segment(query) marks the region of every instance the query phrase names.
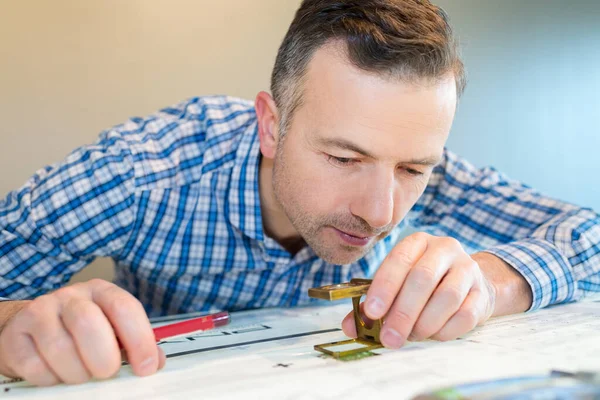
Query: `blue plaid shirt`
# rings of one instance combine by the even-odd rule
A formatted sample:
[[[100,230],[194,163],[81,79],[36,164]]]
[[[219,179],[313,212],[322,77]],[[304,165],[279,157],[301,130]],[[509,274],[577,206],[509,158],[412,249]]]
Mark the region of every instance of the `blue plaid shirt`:
[[[0,297],[18,299],[34,297],[63,286],[76,273],[98,256],[112,257],[116,264],[116,283],[138,297],[150,315],[221,309],[234,310],[274,306],[293,306],[308,303],[308,288],[372,275],[407,225],[436,235],[456,237],[469,252],[485,250],[507,261],[525,277],[534,292],[532,309],[580,298],[587,293],[600,290],[600,219],[593,211],[547,198],[491,169],[478,169],[449,151],[435,169],[425,192],[399,227],[355,264],[331,265],[318,258],[309,246],[292,256],[263,231],[258,184],[259,150],[256,116],[251,102],[228,97],[196,97],[143,119],[138,117],[102,133],[97,143],[77,149],[61,163],[39,170],[21,189],[11,192],[0,204]]]

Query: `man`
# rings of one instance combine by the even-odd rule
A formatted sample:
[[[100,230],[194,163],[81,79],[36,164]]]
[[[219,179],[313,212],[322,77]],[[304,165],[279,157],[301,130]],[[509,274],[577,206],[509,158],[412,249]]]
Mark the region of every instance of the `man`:
[[[545,197],[491,169],[479,170],[444,148],[464,84],[464,73],[445,14],[425,0],[304,0],[279,51],[272,77],[272,94],[258,93],[255,103],[226,97],[197,97],[143,119],[136,118],[104,132],[96,144],[75,150],[64,162],[42,170],[0,204],[0,296],[14,300],[0,303],[0,374],[22,377],[40,386],[111,377],[120,367],[119,338],[136,375],[151,375],[164,365],[165,356],[155,344],[147,315],[307,304],[307,288],[375,275],[363,307],[367,318],[386,318],[381,340],[386,347],[399,348],[407,340],[456,338],[495,315],[515,313],[577,299],[600,288],[600,219],[594,212]],[[59,288],[97,256],[110,256],[116,260],[116,285],[98,280]],[[400,240],[400,233],[407,224],[423,231]],[[347,335],[355,335],[351,314],[342,323]]]

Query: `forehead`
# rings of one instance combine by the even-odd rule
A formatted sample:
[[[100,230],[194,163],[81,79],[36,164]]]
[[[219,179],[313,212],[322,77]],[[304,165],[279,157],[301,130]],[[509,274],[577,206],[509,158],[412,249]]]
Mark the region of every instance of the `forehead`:
[[[307,130],[328,136],[339,136],[362,143],[369,143],[371,147],[385,147],[401,142],[406,146],[408,140],[412,153],[419,150],[425,152],[433,146],[438,148],[440,155],[449,132],[456,107],[456,91],[453,75],[436,81],[422,80],[408,82],[363,71],[352,65],[339,45],[326,45],[315,52],[314,56],[309,64],[303,90],[303,102],[296,116]]]

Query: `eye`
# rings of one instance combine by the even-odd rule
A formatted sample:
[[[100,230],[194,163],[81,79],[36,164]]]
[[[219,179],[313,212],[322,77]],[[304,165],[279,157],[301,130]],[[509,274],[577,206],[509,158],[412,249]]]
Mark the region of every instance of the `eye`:
[[[409,174],[409,175],[416,176],[422,176],[424,173],[420,171],[410,168],[403,168],[405,172]]]
[[[335,165],[342,166],[348,166],[352,165],[357,162],[358,162],[358,160],[351,158],[340,157],[336,157],[331,155],[327,155],[328,161]]]

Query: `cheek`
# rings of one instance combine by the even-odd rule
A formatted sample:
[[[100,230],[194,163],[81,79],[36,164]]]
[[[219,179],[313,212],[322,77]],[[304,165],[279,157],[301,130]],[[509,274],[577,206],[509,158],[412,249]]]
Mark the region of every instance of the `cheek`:
[[[342,208],[347,191],[347,183],[337,168],[333,167],[321,156],[315,154],[310,156],[306,163],[301,166],[297,171],[299,183],[295,190],[298,196],[303,199],[307,205],[310,204],[311,209],[320,214],[328,214],[337,212]]]
[[[426,188],[427,183],[427,179],[412,179],[402,182],[398,187],[398,189],[395,195],[395,208],[394,223],[396,224],[400,222],[406,215],[418,200]]]
[[[428,180],[429,176],[425,177],[419,178],[413,180],[407,183],[407,187],[406,192],[408,201],[413,203],[417,201],[417,200],[423,193],[427,185]]]

